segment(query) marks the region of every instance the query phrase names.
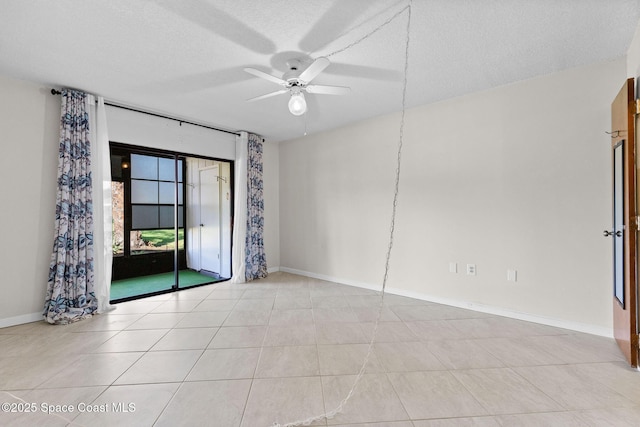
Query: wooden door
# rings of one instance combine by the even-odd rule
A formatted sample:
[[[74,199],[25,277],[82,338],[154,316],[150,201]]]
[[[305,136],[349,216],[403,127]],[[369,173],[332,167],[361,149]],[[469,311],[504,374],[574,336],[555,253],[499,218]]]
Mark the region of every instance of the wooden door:
[[[635,104],[634,79],[628,79],[614,100],[611,107],[612,118],[611,143],[613,170],[613,229],[605,231],[605,236],[613,239],[614,259],[613,313],[614,323],[614,336],[621,350],[631,365],[637,367],[638,363],[637,298],[637,265],[636,248],[638,226],[636,208],[636,191]]]

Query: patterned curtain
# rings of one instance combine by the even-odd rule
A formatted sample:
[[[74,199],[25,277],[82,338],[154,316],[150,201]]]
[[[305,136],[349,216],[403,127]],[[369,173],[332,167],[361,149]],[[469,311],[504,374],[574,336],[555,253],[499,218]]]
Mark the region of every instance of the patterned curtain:
[[[246,246],[245,263],[246,261],[245,279],[249,281],[266,277],[267,275],[267,266],[263,240],[264,228],[263,172],[263,164],[262,160],[263,148],[263,144],[262,140],[259,136],[249,133],[248,138],[247,181],[247,223]]]
[[[88,99],[86,93],[70,90],[62,90],[62,112],[61,117],[55,231],[48,283],[47,293],[43,315],[46,321],[52,324],[67,324],[92,315],[97,310],[97,300],[94,293],[93,222],[92,187],[91,176]]]

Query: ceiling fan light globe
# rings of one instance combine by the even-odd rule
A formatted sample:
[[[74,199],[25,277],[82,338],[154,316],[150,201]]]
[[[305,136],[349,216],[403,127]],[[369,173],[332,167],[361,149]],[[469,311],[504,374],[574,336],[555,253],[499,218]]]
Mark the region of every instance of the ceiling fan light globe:
[[[307,109],[306,101],[303,93],[293,93],[288,103],[289,110],[294,116],[299,116],[305,113]]]

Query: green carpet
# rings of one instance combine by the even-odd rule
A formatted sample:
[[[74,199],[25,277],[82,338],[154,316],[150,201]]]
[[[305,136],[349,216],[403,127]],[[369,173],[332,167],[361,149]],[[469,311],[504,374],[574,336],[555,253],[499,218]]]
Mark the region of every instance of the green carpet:
[[[112,281],[110,291],[110,297],[111,301],[138,296],[171,289],[174,283],[174,272],[144,276],[122,280]],[[181,270],[179,273],[179,284],[180,288],[185,288],[197,285],[216,282],[222,280],[190,270]]]

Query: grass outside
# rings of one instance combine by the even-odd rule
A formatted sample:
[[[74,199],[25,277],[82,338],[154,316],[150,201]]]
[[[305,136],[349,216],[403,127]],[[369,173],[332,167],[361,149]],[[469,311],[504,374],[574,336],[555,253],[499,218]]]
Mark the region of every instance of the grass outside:
[[[165,246],[170,249],[175,248],[175,231],[172,229],[165,229],[163,230],[146,230],[141,232],[142,239],[147,242],[156,247]],[[178,229],[179,242],[183,245],[184,239],[184,229]]]
[[[172,229],[165,229],[161,230],[148,230],[140,231],[140,238],[135,246],[132,242],[131,254],[140,254],[164,251],[171,251],[175,250],[175,231]],[[178,234],[179,238],[178,243],[178,250],[184,250],[184,229],[179,229]],[[135,242],[133,231],[131,241]]]

